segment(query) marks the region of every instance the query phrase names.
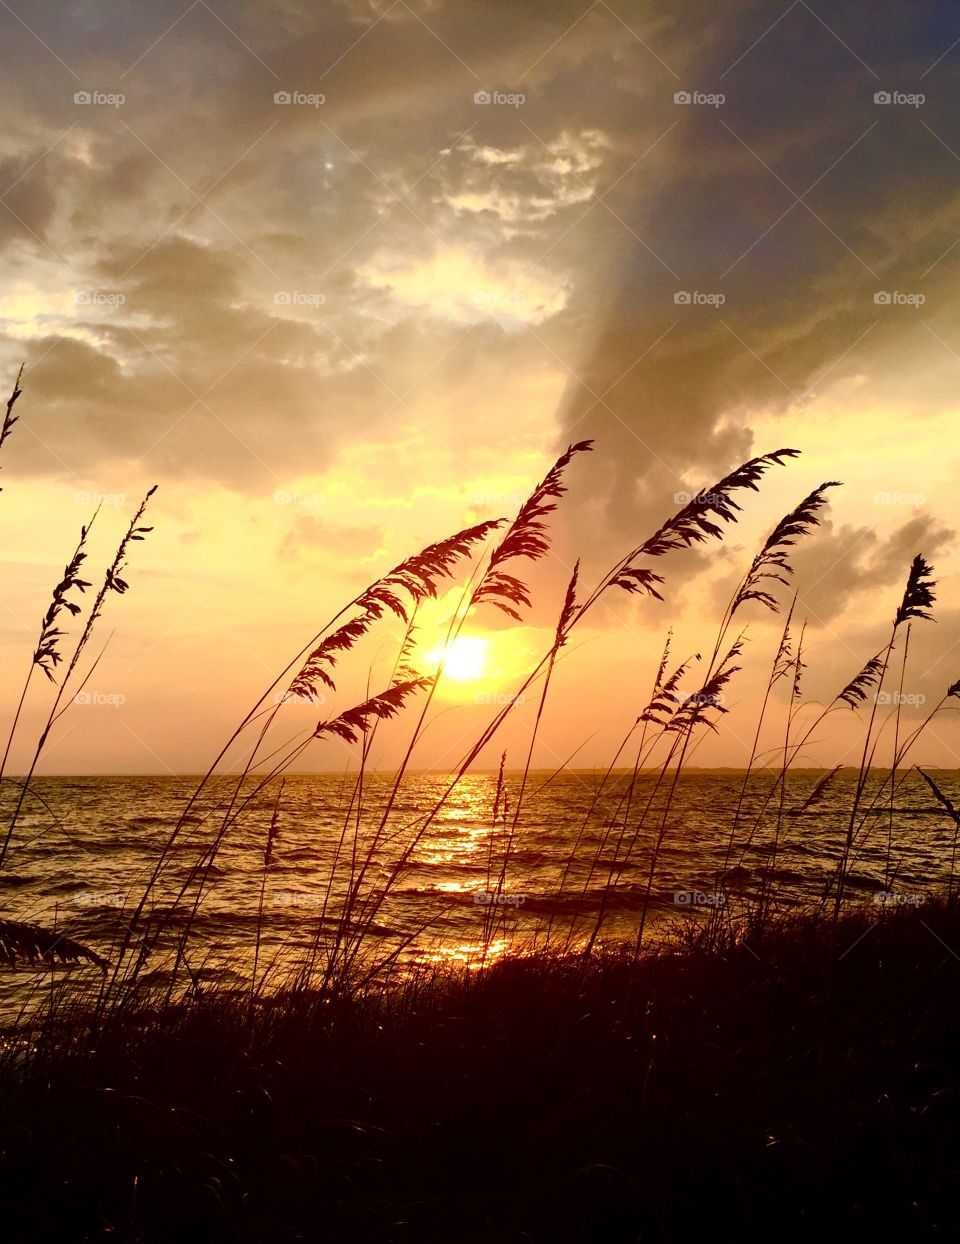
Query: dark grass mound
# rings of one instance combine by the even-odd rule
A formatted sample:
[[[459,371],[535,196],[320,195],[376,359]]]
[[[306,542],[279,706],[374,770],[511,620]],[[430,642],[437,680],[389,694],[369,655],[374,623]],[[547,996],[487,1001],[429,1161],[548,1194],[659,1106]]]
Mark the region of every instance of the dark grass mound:
[[[463,1242],[690,1240],[705,1232],[743,1239],[948,1239],[960,1228],[960,906],[930,903],[921,909],[846,917],[831,948],[830,924],[796,920],[724,952],[691,949],[635,963],[613,954],[591,964],[541,959],[511,962],[468,982],[439,977],[388,1000],[275,1002],[247,1027],[244,1005],[216,996],[167,1013],[131,1017],[102,1033],[92,1054],[68,1053],[69,1031],[53,1033],[26,1069],[7,1063],[0,1086],[0,1196],[6,1240],[186,1240]]]

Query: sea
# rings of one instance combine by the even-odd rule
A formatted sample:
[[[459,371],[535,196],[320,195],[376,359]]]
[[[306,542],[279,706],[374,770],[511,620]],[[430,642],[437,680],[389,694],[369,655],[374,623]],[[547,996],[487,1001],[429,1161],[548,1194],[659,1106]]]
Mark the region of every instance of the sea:
[[[768,898],[784,908],[816,905],[828,891],[844,846],[855,794],[856,772],[791,771],[784,789],[771,773],[687,770],[675,785],[654,773],[567,771],[559,773],[473,773],[453,785],[448,774],[411,773],[395,793],[391,776],[367,774],[360,788],[355,775],[294,775],[266,786],[220,776],[199,791],[197,777],[42,777],[32,782],[0,872],[0,919],[32,922],[89,946],[109,960],[145,891],[157,934],[149,950],[158,965],[189,923],[183,961],[193,980],[249,981],[254,951],[264,980],[351,932],[395,963],[451,962],[471,965],[545,940],[571,947],[590,939],[635,942],[643,910],[647,935],[703,918],[719,906]],[[892,800],[890,774],[877,771],[861,800],[847,872],[845,901],[881,905],[920,904],[953,881],[957,827],[916,771],[896,775]],[[0,1000],[9,1005],[38,974],[26,968],[0,971]],[[937,786],[960,806],[960,771],[935,770]],[[12,783],[1,805],[9,822]]]

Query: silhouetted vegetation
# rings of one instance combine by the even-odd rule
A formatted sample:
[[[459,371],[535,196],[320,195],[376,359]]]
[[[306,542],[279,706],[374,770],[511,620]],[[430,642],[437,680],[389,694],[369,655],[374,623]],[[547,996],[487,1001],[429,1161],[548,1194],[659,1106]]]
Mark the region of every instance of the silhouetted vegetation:
[[[218,991],[164,1008],[147,997],[91,1032],[89,1019],[66,1008],[31,1041],[24,1031],[7,1049],[0,1073],[0,1183],[10,1239],[444,1241],[686,1240],[730,1226],[739,1238],[947,1238],[960,1224],[956,1154],[960,962],[948,946],[960,944],[960,907],[945,901],[886,915],[846,913],[834,942],[830,922],[802,917],[739,932],[721,948],[692,944],[644,954],[544,955],[500,962],[482,973],[415,975],[393,990],[352,995],[304,993],[271,997],[249,1018],[244,996]]]
[[[592,444],[580,441],[562,454],[513,519],[486,520],[427,547],[370,584],[314,634],[252,706],[201,779],[102,943],[83,945],[62,928],[0,918],[0,967],[36,969],[21,1015],[4,1029],[0,1073],[0,1180],[12,1239],[506,1241],[691,1239],[698,1232],[735,1229],[737,1236],[944,1235],[960,1224],[956,1136],[960,912],[952,881],[938,900],[858,908],[848,901],[853,861],[886,816],[886,890],[895,882],[896,795],[913,771],[906,761],[927,725],[960,695],[956,681],[918,725],[902,730],[899,692],[882,724],[878,707],[901,632],[900,691],[912,625],[930,620],[936,585],[924,557],[914,558],[887,642],[825,705],[804,699],[805,627],[778,594],[792,583],[791,548],[818,525],[831,480],[810,493],[775,526],[733,590],[711,647],[671,667],[668,637],[653,680],[576,830],[551,862],[556,881],[535,933],[513,938],[504,899],[532,803],[529,779],[556,662],[577,626],[612,589],[663,600],[669,588],[660,558],[719,539],[741,511],[737,498],[798,455],[790,448],[755,457],[695,496],[585,589],[579,561],[570,574],[545,653],[465,750],[436,799],[413,810],[401,798],[451,646],[484,607],[522,623],[532,592],[517,566],[550,552],[547,520],[566,491],[566,471]],[[707,918],[680,923],[670,940],[649,936],[658,870],[670,839],[682,832],[675,794],[699,740],[723,722],[728,691],[749,649],[732,624],[751,605],[784,617]],[[459,785],[526,693],[537,687],[536,711],[515,781],[503,754],[490,817],[481,947],[470,965],[454,968],[407,955],[429,923],[382,937],[381,918]],[[75,640],[65,628],[81,614],[88,525],[53,592],[12,718],[0,775],[16,792],[0,848],[0,869],[16,849],[19,821],[50,733],[94,668],[86,649],[110,593],[124,594],[126,550],[152,529],[141,525],[151,488],[130,523]],[[265,958],[261,941],[272,867],[283,848],[282,781],[316,740],[332,736],[355,748],[358,762],[307,950]],[[783,903],[771,878],[788,834],[787,781],[824,721],[838,711],[864,716],[862,753],[834,869],[819,901],[802,910]],[[242,987],[201,978],[192,965],[197,926],[225,840],[252,823],[260,827],[249,907],[257,915]],[[401,624],[391,677],[357,703],[331,707],[307,734],[284,737],[283,703],[335,697],[338,668],[378,626]],[[25,777],[4,773],[37,667],[56,688]],[[465,573],[434,669],[422,672],[417,609]],[[370,779],[377,729],[421,706],[387,789]],[[628,938],[610,931],[610,912],[623,909],[628,865],[641,867],[644,884],[628,895],[637,918]],[[769,862],[758,890],[737,889],[745,854],[762,840]],[[779,686],[785,693],[780,741],[772,755],[758,747]],[[816,809],[842,766],[837,765],[791,802]],[[957,836],[957,807],[926,772],[929,787]],[[876,763],[883,723],[891,727],[890,765]],[[16,423],[17,378],[0,444]],[[624,770],[613,804],[600,796]]]

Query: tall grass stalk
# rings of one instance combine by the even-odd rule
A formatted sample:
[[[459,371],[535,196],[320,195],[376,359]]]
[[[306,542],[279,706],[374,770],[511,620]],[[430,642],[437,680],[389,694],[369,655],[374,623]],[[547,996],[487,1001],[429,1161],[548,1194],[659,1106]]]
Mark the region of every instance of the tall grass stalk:
[[[876,693],[873,698],[866,731],[854,795],[841,855],[837,870],[833,908],[834,929],[838,924],[845,886],[850,853],[853,846],[857,819],[870,771],[869,759],[879,698],[899,627],[913,619],[932,619],[928,610],[935,600],[933,591],[935,584],[930,577],[931,568],[919,553],[912,563],[901,603],[895,615],[888,644],[882,655]]]
[[[891,883],[891,871],[893,848],[896,781],[902,706],[905,681],[905,675],[909,651],[912,623],[908,623],[905,632],[899,682],[894,713],[894,728],[893,751],[890,770],[890,787],[887,844],[885,866],[885,887],[889,891]]]

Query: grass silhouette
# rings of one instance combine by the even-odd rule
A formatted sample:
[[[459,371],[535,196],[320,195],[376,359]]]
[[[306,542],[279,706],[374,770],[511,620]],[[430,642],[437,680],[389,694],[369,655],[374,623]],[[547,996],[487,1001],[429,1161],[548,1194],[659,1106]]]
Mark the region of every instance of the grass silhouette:
[[[892,764],[879,770],[880,700],[901,626],[900,694],[909,653],[909,627],[932,617],[936,584],[923,556],[914,557],[886,645],[824,706],[804,701],[805,627],[796,617],[791,550],[817,527],[832,481],[819,485],[775,526],[734,587],[710,648],[676,662],[668,636],[651,688],[565,847],[551,863],[557,884],[533,934],[514,939],[508,909],[518,847],[538,806],[531,768],[557,661],[601,598],[669,598],[668,555],[720,540],[769,471],[796,458],[794,448],[756,456],[693,497],[588,587],[576,562],[551,626],[549,646],[463,752],[436,796],[410,810],[408,785],[452,644],[489,608],[520,625],[535,605],[523,568],[551,552],[550,521],[589,442],[569,445],[513,517],[482,522],[427,546],[372,582],[303,644],[223,744],[104,940],[83,944],[62,930],[0,918],[0,968],[34,968],[36,990],[0,1034],[0,1181],[9,1224],[29,1224],[21,1239],[226,1240],[651,1240],[687,1238],[733,1216],[740,1238],[815,1231],[941,1234],[960,1224],[956,1154],[959,908],[952,877],[959,814],[934,777],[922,775],[954,831],[949,886],[922,906],[863,908],[848,899],[853,864],[886,812],[886,887],[892,883],[897,794],[914,775],[908,757],[929,724],[960,695],[960,681],[908,732],[894,696]],[[729,689],[750,654],[739,622],[750,606],[783,616],[708,918],[681,923],[670,937],[648,936],[664,850],[681,829],[677,790],[703,736],[722,727]],[[383,917],[473,765],[529,691],[537,700],[522,767],[511,777],[503,753],[489,820],[480,952],[468,971],[408,956],[433,916],[384,938]],[[322,907],[295,948],[267,953],[264,910],[285,832],[281,796],[288,771],[320,738],[333,736],[356,749],[358,764],[323,887]],[[126,553],[152,530],[143,524],[149,489],[83,617],[87,526],[50,599],[5,746],[4,771],[39,667],[55,689],[25,777],[16,781],[0,852],[0,871],[17,851],[17,830],[49,735],[97,665],[88,648],[109,596],[126,594]],[[824,721],[836,711],[865,716],[862,752],[832,873],[819,902],[800,910],[777,893],[775,863],[789,836],[788,806],[814,812],[835,786],[839,764],[801,793],[793,772]],[[200,979],[198,927],[223,848],[253,824],[264,828],[252,851],[250,909],[256,916],[242,981]],[[281,705],[337,697],[340,667],[391,621],[403,624],[387,685],[328,711],[305,736],[285,734]],[[432,669],[417,642],[418,608],[451,585],[460,590]],[[400,762],[386,779],[373,772],[373,743],[383,722],[401,725],[414,718]],[[731,880],[761,838],[771,861],[758,890],[741,894]],[[778,684],[789,690],[780,739],[771,756],[759,750]],[[1,448],[17,420],[18,376],[0,435]],[[610,915],[632,905],[636,918],[627,939]],[[603,802],[623,758],[626,772],[613,802]],[[627,866],[640,868],[644,884],[628,895]]]

